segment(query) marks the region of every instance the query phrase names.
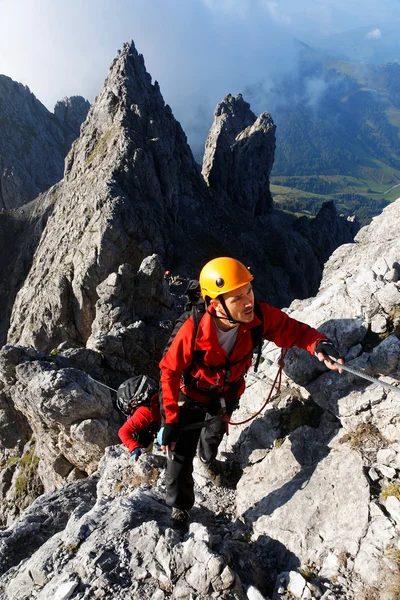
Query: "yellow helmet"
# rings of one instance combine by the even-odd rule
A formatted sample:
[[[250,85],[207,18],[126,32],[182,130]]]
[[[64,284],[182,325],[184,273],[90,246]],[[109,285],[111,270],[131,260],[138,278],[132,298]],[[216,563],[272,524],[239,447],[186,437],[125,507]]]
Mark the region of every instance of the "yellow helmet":
[[[203,268],[199,277],[201,292],[203,297],[215,298],[221,294],[232,291],[248,283],[254,279],[250,272],[242,263],[235,259],[228,257],[219,257],[208,262]]]

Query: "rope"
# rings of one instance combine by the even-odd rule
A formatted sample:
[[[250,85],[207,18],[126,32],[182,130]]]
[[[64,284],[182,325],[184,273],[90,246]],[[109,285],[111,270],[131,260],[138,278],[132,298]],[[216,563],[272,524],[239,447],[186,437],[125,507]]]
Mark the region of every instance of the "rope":
[[[278,361],[279,368],[276,375],[267,398],[260,410],[244,421],[238,422],[226,421],[227,425],[242,425],[248,423],[261,413],[270,401],[272,397],[272,393],[277,383],[276,391],[277,395],[279,393],[281,388],[282,372],[284,365],[284,358],[287,352],[287,349],[281,349],[281,355]]]
[[[102,386],[116,393],[117,393],[117,390],[108,386],[105,384],[95,379],[91,376],[88,374],[87,373],[88,378],[95,382],[101,386]]]

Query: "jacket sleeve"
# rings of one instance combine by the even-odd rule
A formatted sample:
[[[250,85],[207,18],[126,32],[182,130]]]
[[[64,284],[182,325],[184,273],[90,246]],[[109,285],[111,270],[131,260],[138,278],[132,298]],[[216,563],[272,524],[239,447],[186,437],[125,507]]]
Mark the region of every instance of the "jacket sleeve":
[[[153,420],[151,412],[148,407],[140,406],[135,412],[124,424],[118,431],[118,436],[131,453],[136,447],[137,449],[143,446],[133,439],[134,434],[151,426]]]
[[[160,362],[161,376],[162,400],[164,414],[166,423],[178,423],[179,408],[178,403],[181,381],[181,377],[184,370],[189,367],[192,361],[193,349],[194,321],[192,317],[188,318],[179,329],[168,350]]]
[[[290,348],[294,346],[304,349],[314,355],[315,346],[317,342],[329,339],[323,334],[306,324],[289,317],[286,313],[265,303],[260,302],[263,314],[264,325],[263,338],[272,341],[278,346],[282,348]]]

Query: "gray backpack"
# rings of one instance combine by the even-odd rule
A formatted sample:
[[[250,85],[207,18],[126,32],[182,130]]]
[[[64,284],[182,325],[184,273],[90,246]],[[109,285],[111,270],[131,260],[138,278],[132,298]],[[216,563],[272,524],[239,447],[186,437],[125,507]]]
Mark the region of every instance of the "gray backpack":
[[[149,404],[152,397],[158,391],[158,387],[155,381],[149,377],[144,375],[140,375],[127,380],[120,385],[117,391],[117,406],[125,415],[130,416],[140,405]]]

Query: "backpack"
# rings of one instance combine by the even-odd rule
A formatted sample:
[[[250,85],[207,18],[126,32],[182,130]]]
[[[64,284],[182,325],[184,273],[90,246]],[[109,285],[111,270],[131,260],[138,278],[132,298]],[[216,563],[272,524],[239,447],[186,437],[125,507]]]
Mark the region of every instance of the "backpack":
[[[158,392],[158,387],[155,381],[149,377],[144,375],[140,375],[127,380],[120,385],[117,391],[117,407],[127,416],[131,416],[136,409],[141,405],[149,403],[153,395]]]
[[[197,335],[198,329],[201,320],[206,311],[206,305],[201,293],[200,284],[198,280],[189,280],[187,287],[184,293],[187,297],[188,301],[185,305],[183,314],[175,321],[174,328],[166,345],[163,353],[163,357],[170,347],[177,333],[184,323],[192,316],[194,324],[194,332],[192,346],[193,351]],[[254,311],[256,316],[262,322],[259,326],[255,327],[250,330],[252,338],[253,348],[257,354],[256,360],[254,366],[254,371],[257,372],[260,363],[263,341],[262,335],[263,331],[263,317],[261,308],[258,302],[255,300]]]

